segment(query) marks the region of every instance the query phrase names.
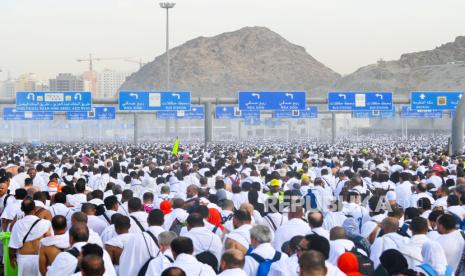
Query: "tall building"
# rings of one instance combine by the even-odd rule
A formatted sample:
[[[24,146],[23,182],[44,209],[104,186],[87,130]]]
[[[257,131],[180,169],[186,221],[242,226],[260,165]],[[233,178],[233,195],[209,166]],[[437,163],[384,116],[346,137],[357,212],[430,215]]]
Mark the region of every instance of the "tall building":
[[[15,91],[16,93],[15,85],[15,81],[11,79],[10,79],[3,81],[0,85],[0,97],[5,98],[11,98],[15,97]]]
[[[38,82],[37,80],[37,76],[33,73],[26,73],[19,76],[15,83],[15,87],[16,91],[20,91],[31,92],[37,91],[36,86]]]
[[[98,90],[97,97],[102,98],[110,97],[114,97],[117,93],[120,87],[131,73],[123,72],[119,72],[111,70],[105,69],[104,71],[98,74],[97,82],[98,86]]]
[[[52,91],[84,91],[84,82],[82,78],[71,74],[69,73],[61,73],[54,79],[49,79],[49,90]]]
[[[91,91],[94,96],[97,94],[97,73],[94,71],[87,71],[82,74],[82,78],[84,82],[84,90],[87,91]]]

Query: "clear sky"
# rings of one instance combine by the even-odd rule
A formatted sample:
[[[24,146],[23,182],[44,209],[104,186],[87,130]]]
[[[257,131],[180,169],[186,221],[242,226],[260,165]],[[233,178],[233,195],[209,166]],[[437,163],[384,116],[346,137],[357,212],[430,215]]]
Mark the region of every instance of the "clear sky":
[[[452,41],[456,36],[465,35],[465,0],[268,0],[176,0],[177,6],[170,12],[171,32],[171,45],[176,46],[199,36],[213,36],[223,32],[236,30],[245,26],[265,26],[278,33],[291,42],[305,47],[308,53],[337,72],[347,75],[362,66],[373,63],[380,59],[398,59],[402,53],[431,49],[444,43]],[[165,13],[158,5],[159,1],[147,0],[0,0],[0,67],[4,72],[0,74],[0,79],[5,79],[7,69],[14,75],[27,72],[34,72],[44,77],[50,77],[59,72],[83,72],[88,64],[75,62],[76,58],[85,58],[90,52],[96,57],[130,57],[147,61],[165,52]],[[94,65],[98,71],[107,68],[122,71],[135,71],[139,65],[121,61],[103,61]]]

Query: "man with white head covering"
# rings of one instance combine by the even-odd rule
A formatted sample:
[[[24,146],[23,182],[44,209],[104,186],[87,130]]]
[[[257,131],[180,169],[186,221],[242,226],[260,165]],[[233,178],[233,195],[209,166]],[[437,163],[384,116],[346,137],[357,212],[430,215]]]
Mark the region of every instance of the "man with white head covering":
[[[371,244],[373,244],[380,229],[378,223],[373,221],[366,221],[362,226],[361,233],[360,235],[364,238]]]
[[[13,267],[14,266],[18,265],[18,275],[37,275],[39,271],[38,262],[38,257],[40,241],[43,237],[50,235],[51,229],[50,221],[41,219],[34,215],[33,215],[35,204],[33,200],[29,199],[24,199],[21,204],[21,210],[24,212],[25,216],[14,224],[11,234],[11,237],[9,245],[10,253],[10,261]]]
[[[421,252],[423,260],[423,263],[419,265],[414,268],[415,271],[420,272],[426,275],[435,275],[430,273],[434,271],[438,275],[452,275],[452,266],[448,265],[446,257],[443,249],[438,242],[429,240],[423,244]]]

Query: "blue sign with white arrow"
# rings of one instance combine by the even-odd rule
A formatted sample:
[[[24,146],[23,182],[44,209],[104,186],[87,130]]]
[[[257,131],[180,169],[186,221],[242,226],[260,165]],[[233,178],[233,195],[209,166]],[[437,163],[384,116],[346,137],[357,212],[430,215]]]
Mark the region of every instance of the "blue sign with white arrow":
[[[72,111],[90,111],[92,104],[92,96],[91,92],[16,92],[16,111],[55,111],[59,112]]]
[[[354,111],[391,110],[393,109],[392,92],[328,92],[328,110],[333,111]]]
[[[444,112],[440,111],[436,110],[437,111],[417,110],[411,109],[411,107],[407,106],[403,106],[401,112],[401,117],[404,118],[421,119],[442,118]]]
[[[235,119],[252,118],[260,119],[260,111],[256,110],[240,110],[236,107],[232,106],[216,106],[215,109],[215,118],[218,119]]]
[[[428,111],[437,110],[454,110],[459,102],[464,92],[411,92],[410,96],[411,98],[411,108],[415,110],[430,110]]]
[[[118,100],[119,104],[119,110],[136,111],[146,110],[163,111],[190,110],[191,98],[191,92],[156,92],[140,91],[136,92],[130,91],[120,91]]]
[[[67,112],[67,120],[114,120],[116,117],[116,109],[117,108],[113,107],[97,106],[99,107],[93,107],[91,111],[87,112]]]
[[[238,103],[239,101],[239,109],[242,110],[304,110],[306,103],[306,92],[239,92]]]
[[[19,111],[14,108],[9,107],[5,107],[3,110],[3,120],[53,120],[54,117],[53,112],[41,112],[23,111]]]
[[[183,119],[188,120],[203,120],[205,117],[205,111],[204,106],[192,106],[191,110],[185,111],[179,110],[181,111],[158,111],[157,114],[157,119],[174,119],[179,120]]]
[[[299,119],[306,118],[317,118],[318,116],[318,110],[317,106],[307,106],[305,110],[293,110],[273,111],[272,117],[275,118],[295,118]]]

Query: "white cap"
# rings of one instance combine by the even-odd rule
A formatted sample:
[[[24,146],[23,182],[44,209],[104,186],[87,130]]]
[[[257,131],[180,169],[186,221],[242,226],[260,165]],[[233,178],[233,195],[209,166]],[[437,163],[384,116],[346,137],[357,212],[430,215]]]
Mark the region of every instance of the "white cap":
[[[396,200],[397,197],[395,192],[393,191],[388,191],[386,194],[386,196],[387,200],[391,201]]]
[[[367,221],[362,225],[361,234],[364,238],[368,238],[369,235],[374,231],[378,224],[376,222],[372,221]]]

